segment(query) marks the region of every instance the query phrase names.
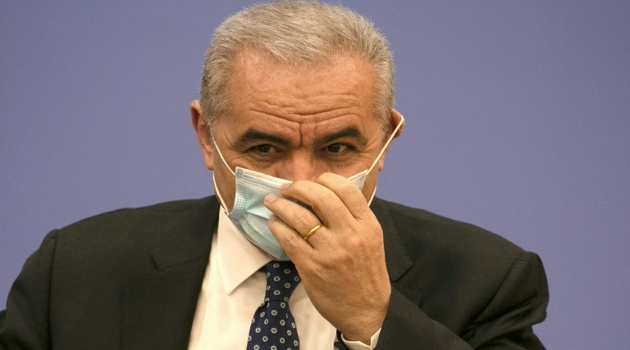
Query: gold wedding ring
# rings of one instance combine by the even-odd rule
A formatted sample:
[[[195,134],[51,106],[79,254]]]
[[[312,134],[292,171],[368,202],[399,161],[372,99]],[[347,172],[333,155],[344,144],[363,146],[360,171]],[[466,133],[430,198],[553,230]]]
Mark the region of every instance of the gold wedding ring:
[[[305,241],[309,241],[307,240],[318,230],[323,226],[320,224],[318,224],[309,231],[303,238]]]

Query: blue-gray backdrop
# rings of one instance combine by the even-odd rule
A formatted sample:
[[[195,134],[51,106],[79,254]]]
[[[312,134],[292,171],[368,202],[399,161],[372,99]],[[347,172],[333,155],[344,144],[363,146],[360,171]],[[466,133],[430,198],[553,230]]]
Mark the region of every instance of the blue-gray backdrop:
[[[630,19],[630,2],[624,0],[570,1],[412,1],[338,0],[371,18],[390,40],[397,68],[396,107],[408,118],[404,134],[392,145],[377,195],[483,226],[542,256],[550,280],[551,299],[547,321],[535,329],[550,349],[627,349],[630,320],[630,237]],[[205,170],[189,119],[188,102],[197,97],[202,58],[214,28],[228,15],[248,5],[251,1],[112,1],[1,2],[0,16],[0,308],[26,257],[38,247],[44,233],[87,216],[124,206],[138,206],[166,200],[206,196],[212,192],[210,173]]]

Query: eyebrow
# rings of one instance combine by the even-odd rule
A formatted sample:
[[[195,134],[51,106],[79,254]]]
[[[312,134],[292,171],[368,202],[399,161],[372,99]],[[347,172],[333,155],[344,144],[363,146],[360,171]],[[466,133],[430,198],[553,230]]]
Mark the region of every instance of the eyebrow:
[[[253,129],[249,129],[247,132],[240,136],[236,141],[235,146],[238,148],[247,146],[253,142],[258,141],[267,141],[285,146],[289,146],[289,141],[283,138],[276,135],[267,133],[257,130]]]
[[[282,137],[254,129],[249,129],[236,140],[235,147],[239,148],[247,146],[254,142],[262,141],[266,141],[285,146],[290,146],[290,141]],[[318,147],[341,138],[351,138],[357,140],[358,144],[365,145],[367,140],[355,126],[345,128],[316,140],[314,144]]]
[[[356,140],[362,146],[366,144],[367,140],[356,127],[352,126],[351,127],[347,127],[331,134],[329,134],[315,141],[316,146],[320,146],[341,138],[351,138]]]

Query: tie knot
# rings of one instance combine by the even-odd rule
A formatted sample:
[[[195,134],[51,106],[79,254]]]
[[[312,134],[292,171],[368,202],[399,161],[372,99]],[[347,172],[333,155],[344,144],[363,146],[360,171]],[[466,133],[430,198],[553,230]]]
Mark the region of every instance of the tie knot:
[[[265,265],[265,269],[267,282],[267,286],[265,298],[269,300],[277,300],[287,302],[300,281],[300,278],[293,263],[289,261],[274,261]]]

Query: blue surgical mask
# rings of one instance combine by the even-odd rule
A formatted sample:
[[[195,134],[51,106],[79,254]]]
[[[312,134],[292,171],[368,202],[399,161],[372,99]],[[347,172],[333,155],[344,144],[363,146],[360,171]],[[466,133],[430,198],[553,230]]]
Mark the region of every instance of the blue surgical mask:
[[[291,181],[275,177],[248,169],[237,167],[233,172],[215,143],[215,149],[226,166],[235,177],[235,195],[233,207],[229,213],[224,206],[225,213],[231,221],[248,240],[278,260],[283,261],[290,260],[271,232],[268,224],[268,220],[272,213],[263,203],[264,197],[271,193],[281,196],[278,187]],[[348,178],[352,182],[362,191],[367,176],[374,167],[398,130],[405,123],[403,118],[397,126],[370,167],[363,171]],[[225,202],[215,184],[215,191],[222,204]],[[370,202],[374,195],[373,191]]]

